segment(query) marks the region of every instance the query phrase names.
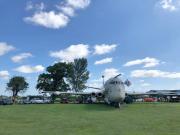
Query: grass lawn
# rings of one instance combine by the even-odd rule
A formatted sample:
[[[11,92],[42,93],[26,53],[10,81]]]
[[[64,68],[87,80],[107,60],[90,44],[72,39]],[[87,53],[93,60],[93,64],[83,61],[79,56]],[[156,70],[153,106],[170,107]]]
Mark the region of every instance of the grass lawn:
[[[104,105],[88,105],[84,104],[80,105],[70,104],[30,105],[20,105],[4,106],[0,106],[0,135],[180,135],[180,103],[174,103],[172,104],[168,103],[154,103],[150,104],[140,104],[124,105],[121,109],[117,109]]]

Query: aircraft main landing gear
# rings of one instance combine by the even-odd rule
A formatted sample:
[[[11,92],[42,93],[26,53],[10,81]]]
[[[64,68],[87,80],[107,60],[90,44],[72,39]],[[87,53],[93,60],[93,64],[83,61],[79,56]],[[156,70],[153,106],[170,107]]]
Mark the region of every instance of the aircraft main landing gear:
[[[114,103],[115,108],[120,108],[121,106],[120,102],[116,102],[118,103]]]

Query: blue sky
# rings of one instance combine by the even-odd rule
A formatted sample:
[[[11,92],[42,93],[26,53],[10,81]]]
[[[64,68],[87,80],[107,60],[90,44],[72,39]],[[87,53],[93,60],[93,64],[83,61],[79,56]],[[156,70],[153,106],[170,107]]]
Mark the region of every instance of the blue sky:
[[[37,94],[35,87],[38,75],[43,72],[47,66],[59,61],[71,61],[75,58],[86,57],[89,63],[88,68],[91,74],[88,84],[95,86],[102,86],[101,74],[105,74],[106,79],[118,73],[123,73],[123,80],[128,78],[133,84],[127,91],[146,91],[150,89],[180,89],[180,65],[179,61],[180,53],[179,54],[180,46],[180,0],[121,0],[103,0],[42,0],[21,1],[15,0],[0,0],[0,7],[0,82],[1,86],[0,90],[1,94],[10,94],[5,91],[6,84],[9,78],[16,75],[21,75],[27,78],[30,87],[25,94]]]

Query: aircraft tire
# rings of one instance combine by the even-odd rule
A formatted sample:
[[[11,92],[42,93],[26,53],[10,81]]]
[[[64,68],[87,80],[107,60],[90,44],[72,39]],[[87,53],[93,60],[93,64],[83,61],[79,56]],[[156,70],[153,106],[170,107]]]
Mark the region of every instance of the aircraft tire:
[[[120,108],[121,106],[120,102],[116,102],[118,103],[114,103],[115,108]]]

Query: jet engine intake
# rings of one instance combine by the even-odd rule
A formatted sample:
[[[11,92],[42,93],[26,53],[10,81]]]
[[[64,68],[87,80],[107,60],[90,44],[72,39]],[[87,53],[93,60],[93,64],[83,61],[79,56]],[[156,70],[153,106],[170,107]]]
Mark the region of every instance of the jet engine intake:
[[[96,97],[96,93],[94,92],[92,92],[91,95],[91,97]]]
[[[103,95],[100,91],[99,93],[96,93],[96,97],[103,97]]]

